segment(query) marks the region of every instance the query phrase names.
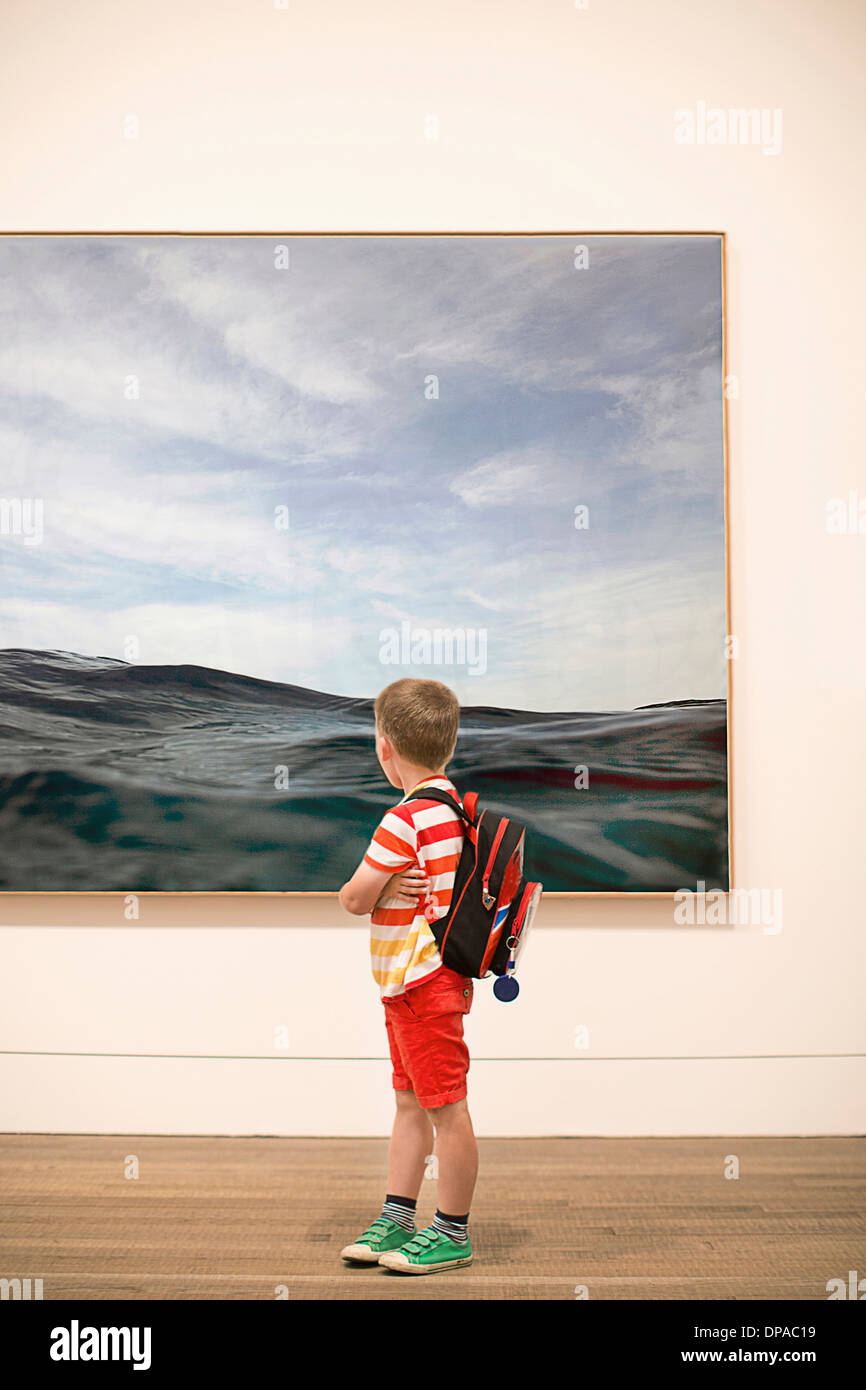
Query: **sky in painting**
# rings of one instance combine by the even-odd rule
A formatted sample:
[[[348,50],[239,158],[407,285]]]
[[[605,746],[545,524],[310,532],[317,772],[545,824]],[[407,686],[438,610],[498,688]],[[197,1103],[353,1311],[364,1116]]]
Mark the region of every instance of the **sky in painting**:
[[[369,696],[400,675],[436,676],[454,687],[462,703],[564,711],[616,710],[667,700],[725,696],[721,252],[718,237],[335,237],[0,237],[0,432],[4,498],[41,499],[44,528],[38,544],[15,532],[0,535],[0,647],[48,648],[155,663],[193,663],[351,696]],[[447,631],[467,636],[466,656],[455,664],[425,663],[424,637]],[[575,527],[576,507],[588,508],[588,527]],[[588,247],[588,265],[575,267],[577,245]]]

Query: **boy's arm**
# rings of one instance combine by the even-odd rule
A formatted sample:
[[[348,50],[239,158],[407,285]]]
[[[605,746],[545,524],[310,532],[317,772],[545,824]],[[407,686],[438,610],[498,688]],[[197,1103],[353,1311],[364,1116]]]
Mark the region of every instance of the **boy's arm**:
[[[402,873],[416,863],[416,838],[414,825],[410,818],[406,820],[394,811],[388,811],[377,829],[362,862],[339,893],[339,900],[344,909],[355,915],[365,915],[371,912],[393,877]]]
[[[362,874],[361,870],[370,868],[365,862],[340,891],[339,898],[344,908],[356,915],[366,915],[384,898],[393,898],[397,903],[417,906],[420,901],[426,897],[429,890],[429,880],[425,871],[419,867],[399,871],[391,875],[386,874],[384,886],[371,902],[369,896],[376,892],[376,877],[380,880],[385,871],[372,870],[369,874]],[[350,902],[357,906],[349,906]]]
[[[393,876],[393,870],[375,868],[365,861],[361,863],[352,876],[340,890],[339,901],[345,910],[355,915],[365,915],[372,911]]]

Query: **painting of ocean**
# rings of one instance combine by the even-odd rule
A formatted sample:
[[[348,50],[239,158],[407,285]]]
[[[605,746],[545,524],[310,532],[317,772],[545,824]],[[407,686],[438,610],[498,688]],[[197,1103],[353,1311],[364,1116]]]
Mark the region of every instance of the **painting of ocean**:
[[[395,793],[383,779],[373,748],[373,699],[386,684],[407,674],[445,681],[464,712],[451,775],[458,788],[527,825],[526,871],[552,893],[660,893],[729,887],[722,239],[714,235],[275,235],[0,235],[0,440],[4,455],[0,524],[0,891],[335,892],[352,872]]]

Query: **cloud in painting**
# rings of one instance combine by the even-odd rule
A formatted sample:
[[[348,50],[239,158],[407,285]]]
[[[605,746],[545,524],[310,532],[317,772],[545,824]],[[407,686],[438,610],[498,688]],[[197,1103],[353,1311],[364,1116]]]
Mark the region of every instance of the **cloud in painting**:
[[[488,672],[474,681],[462,670],[434,671],[472,702],[544,709],[606,708],[724,694],[724,581],[719,240],[712,237],[591,237],[588,270],[575,270],[571,237],[0,237],[0,451],[4,460],[4,495],[44,498],[45,539],[38,547],[1,535],[0,646],[49,646],[119,657],[121,637],[138,621],[160,660],[211,665],[351,695],[370,695],[395,675],[379,661],[379,631],[390,622],[486,630]],[[577,504],[589,508],[589,530],[573,525]],[[290,247],[289,269],[278,270],[275,247]],[[274,524],[278,508],[290,518],[287,531]]]

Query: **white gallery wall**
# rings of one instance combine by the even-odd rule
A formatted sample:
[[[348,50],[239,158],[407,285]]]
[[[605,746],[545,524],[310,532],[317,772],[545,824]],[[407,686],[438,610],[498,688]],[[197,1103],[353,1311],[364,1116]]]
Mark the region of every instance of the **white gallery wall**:
[[[22,0],[4,0],[0,44],[6,55],[2,115],[7,168],[0,190],[2,230],[726,231],[731,596],[734,874],[736,886],[782,892],[782,924],[677,925],[670,900],[547,899],[528,948],[519,1000],[502,1006],[480,982],[469,1021],[471,1109],[479,1135],[853,1134],[866,1129],[866,906],[860,875],[866,829],[866,533],[827,531],[828,502],[866,502],[862,137],[866,102],[861,76],[866,14],[861,3],[680,3],[448,0],[433,7],[388,3],[155,0],[147,7],[87,0],[46,13]],[[142,898],[138,921],[127,921],[117,898],[9,895],[0,899],[0,1130],[47,1132],[386,1135],[393,1109],[382,1010],[368,967],[365,923],[345,916],[333,898]],[[699,128],[708,109],[765,111],[759,143],[679,143],[687,109]]]

